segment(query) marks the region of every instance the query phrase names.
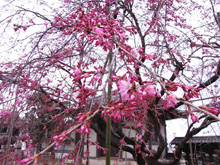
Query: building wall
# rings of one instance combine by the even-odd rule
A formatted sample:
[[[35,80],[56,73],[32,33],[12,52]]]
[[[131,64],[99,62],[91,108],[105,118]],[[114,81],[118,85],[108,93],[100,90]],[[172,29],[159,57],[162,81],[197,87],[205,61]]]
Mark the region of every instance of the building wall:
[[[89,136],[89,141],[90,141],[93,143],[90,143],[89,148],[89,153],[90,158],[98,158],[100,155],[101,154],[98,154],[100,151],[98,151],[98,148],[93,142],[97,142],[98,140],[97,134],[91,129],[91,132]],[[55,155],[57,159],[63,158],[65,155],[67,153],[74,150],[75,146],[75,140],[73,143],[72,141],[70,145],[61,144],[59,147],[55,147],[56,153]],[[123,132],[126,136],[134,138],[135,137],[137,137],[136,133],[137,132],[131,129],[123,129]],[[123,150],[120,154],[120,157],[123,159],[127,159],[132,160],[133,158],[131,154],[127,152],[123,152]],[[158,142],[153,142],[152,140],[151,147],[152,151],[156,151],[158,147]],[[165,127],[163,126],[161,126],[161,132],[164,137],[166,135],[165,131]],[[84,153],[87,149],[86,138],[85,137],[84,146]],[[76,136],[74,132],[72,136],[71,134],[72,139],[75,135]],[[165,150],[164,152],[162,158],[165,154]],[[101,155],[102,156],[100,157],[104,156],[105,155]],[[134,147],[132,146],[131,146],[132,148]]]

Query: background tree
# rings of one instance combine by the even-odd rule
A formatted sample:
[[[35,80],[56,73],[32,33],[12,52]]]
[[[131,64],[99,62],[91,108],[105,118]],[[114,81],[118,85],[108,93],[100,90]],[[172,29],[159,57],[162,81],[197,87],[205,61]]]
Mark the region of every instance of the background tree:
[[[6,46],[7,51],[2,51],[3,56],[18,56],[17,60],[6,62],[2,60],[0,73],[1,87],[1,99],[2,113],[8,112],[13,114],[18,112],[21,116],[28,113],[35,117],[35,127],[38,123],[43,130],[51,129],[49,136],[53,142],[47,149],[55,145],[57,146],[75,130],[82,135],[89,134],[91,127],[101,138],[106,139],[105,130],[100,127],[108,117],[112,119],[112,136],[111,145],[124,151],[131,153],[138,164],[174,164],[179,161],[184,144],[193,136],[213,122],[219,121],[219,89],[218,85],[220,72],[219,50],[219,30],[216,12],[219,2],[214,1],[206,2],[170,0],[112,0],[76,1],[66,0],[51,3],[40,0],[34,6],[27,4],[18,5],[14,2],[8,2],[2,7],[6,12],[2,13],[1,23],[2,41],[1,46]],[[161,131],[161,123],[168,118],[176,118],[184,116],[190,117],[192,121],[184,139],[175,151],[176,158],[168,163],[158,161],[166,146],[166,140]],[[160,142],[159,146],[155,152],[148,145],[152,136]],[[33,157],[22,160],[21,163],[37,161],[44,150]],[[136,132],[136,137],[130,137],[123,133],[123,129],[130,129]],[[74,121],[70,125],[65,122],[68,117]],[[11,119],[10,130],[13,130],[15,121]],[[194,99],[201,100],[198,105],[193,103]],[[40,135],[38,130],[36,134],[32,133],[32,138]],[[199,122],[199,127],[194,127],[195,122]],[[64,124],[70,129],[64,130]],[[10,155],[9,148],[5,156]],[[9,137],[8,146],[12,143]],[[81,149],[79,144],[76,151]],[[77,154],[73,159],[77,159]]]

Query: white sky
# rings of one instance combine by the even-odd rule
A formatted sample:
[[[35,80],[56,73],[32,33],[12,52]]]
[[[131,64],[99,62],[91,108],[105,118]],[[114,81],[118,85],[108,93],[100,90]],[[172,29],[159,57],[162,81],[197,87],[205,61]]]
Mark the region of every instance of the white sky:
[[[176,137],[184,137],[186,133],[188,127],[188,122],[190,123],[189,124],[191,123],[191,119],[189,117],[189,121],[185,120],[187,119],[175,119],[166,121],[167,140],[168,144],[169,143]],[[217,122],[210,125],[205,129],[204,129],[195,136],[216,136],[216,135],[220,136],[220,122]],[[198,10],[194,10],[192,14],[191,12],[189,16],[187,12],[186,14],[188,18],[187,19],[187,23],[196,28],[201,26],[201,15],[202,15],[201,11],[197,9]],[[194,2],[203,3],[206,8],[211,6],[209,0],[206,1],[202,0],[193,0]],[[217,12],[220,12],[220,4],[216,5],[215,7],[215,11]],[[209,34],[209,32],[208,31],[204,31],[205,34]],[[203,12],[207,12],[209,10],[205,10],[204,8]],[[201,121],[196,125],[200,125],[202,121]],[[206,13],[211,15],[214,13]],[[216,0],[216,4],[217,2],[219,3],[220,1],[219,2]],[[207,20],[210,21],[214,21],[212,20]]]
[[[174,120],[170,120],[166,121],[167,138],[167,142],[169,143],[176,137],[184,137],[188,128],[188,123],[186,119],[172,119]],[[216,136],[216,135],[220,136],[220,122],[217,122],[210,125],[205,129],[204,129],[196,135],[194,136]],[[200,125],[202,121],[201,121],[196,125]],[[189,119],[189,124],[191,123],[191,119]]]

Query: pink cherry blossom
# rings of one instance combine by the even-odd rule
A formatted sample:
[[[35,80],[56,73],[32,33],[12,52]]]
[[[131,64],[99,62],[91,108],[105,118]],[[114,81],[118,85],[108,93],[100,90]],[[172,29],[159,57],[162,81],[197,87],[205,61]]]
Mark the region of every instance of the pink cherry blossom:
[[[136,57],[139,57],[140,55],[137,49],[135,48],[133,48],[130,53]]]
[[[57,142],[55,146],[58,147],[60,146],[61,142],[59,142],[61,141]]]
[[[25,164],[29,162],[34,159],[33,157],[29,157],[29,158],[24,159],[20,161],[20,164]]]
[[[58,137],[57,135],[53,137],[53,140],[56,141],[59,139],[59,135]]]
[[[198,120],[197,116],[195,116],[195,115],[191,113],[190,116],[191,114],[191,120],[194,122],[199,122],[199,118]]]
[[[175,108],[175,107],[177,104],[176,95],[172,94],[170,94],[166,96],[166,99],[164,105],[164,109],[166,109],[167,110],[170,106],[174,108]]]
[[[177,90],[179,86],[182,86],[180,84],[173,82],[167,82],[166,85],[166,89],[170,91],[176,91]]]
[[[208,111],[213,114],[216,115],[218,115],[220,113],[220,109],[214,107],[210,107],[209,109],[208,107]]]
[[[200,108],[209,112],[215,115],[218,115],[220,113],[220,109],[219,109],[215,107],[199,106],[199,108]]]
[[[150,97],[154,97],[156,93],[155,89],[155,85],[148,85],[145,89],[145,90]]]
[[[161,94],[158,90],[156,93],[158,98],[162,97],[161,96]]]
[[[81,74],[81,70],[77,68],[74,70],[74,74],[77,75]]]
[[[156,53],[150,52],[152,53],[147,54],[147,58],[150,60],[152,60],[156,58]]]
[[[82,134],[83,133],[90,134],[90,128],[89,123],[85,122],[81,127],[79,131],[78,132]]]
[[[122,80],[118,82],[119,93],[120,91],[122,98],[122,99],[127,100],[130,98],[130,95],[128,94],[129,90],[132,88],[132,84],[128,81]]]
[[[96,34],[97,32],[98,37],[102,38],[104,34],[103,30],[100,28],[95,28],[94,32],[95,31]]]

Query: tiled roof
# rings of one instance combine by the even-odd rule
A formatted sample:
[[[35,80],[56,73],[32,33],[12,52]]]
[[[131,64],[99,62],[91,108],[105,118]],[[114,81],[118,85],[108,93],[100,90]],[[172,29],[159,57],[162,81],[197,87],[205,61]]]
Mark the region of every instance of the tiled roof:
[[[199,144],[204,143],[220,143],[220,136],[198,136],[196,137],[192,137],[191,139],[191,143],[196,143],[194,144],[198,143],[196,144],[201,143]],[[184,137],[175,137],[171,142],[171,144],[179,144],[180,142]],[[186,142],[189,143],[189,140]]]

